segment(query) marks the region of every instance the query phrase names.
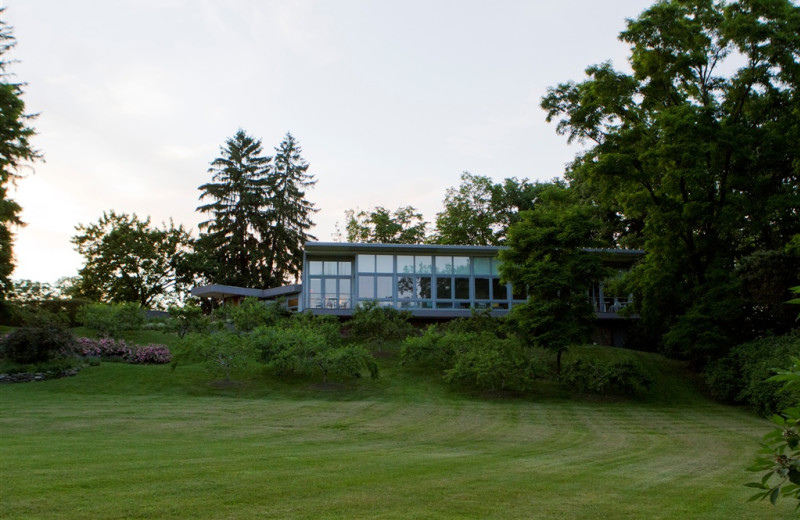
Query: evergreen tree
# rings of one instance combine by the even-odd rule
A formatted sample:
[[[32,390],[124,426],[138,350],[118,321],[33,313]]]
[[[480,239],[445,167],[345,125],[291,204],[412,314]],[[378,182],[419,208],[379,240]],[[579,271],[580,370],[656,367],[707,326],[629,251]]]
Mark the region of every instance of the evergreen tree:
[[[284,139],[275,150],[274,167],[269,175],[269,179],[272,227],[270,232],[268,252],[270,264],[272,268],[272,283],[279,286],[289,278],[298,278],[302,265],[303,246],[307,240],[316,238],[306,233],[314,224],[311,219],[312,214],[318,211],[305,197],[305,190],[316,183],[311,174],[307,173],[309,166],[301,157],[301,149],[291,133],[287,133]]]
[[[201,234],[195,245],[201,259],[196,268],[212,283],[249,287],[269,287],[273,279],[271,262],[263,245],[271,235],[271,226],[274,209],[272,205],[270,179],[271,157],[263,156],[261,141],[239,129],[235,135],[227,140],[225,146],[220,148],[221,155],[213,161],[208,171],[212,174],[212,182],[200,186],[200,201],[208,199],[209,203],[198,207],[197,211],[208,215],[208,219],[199,224]]]
[[[41,158],[40,153],[31,147],[29,140],[36,132],[27,124],[34,116],[25,114],[25,106],[21,97],[24,84],[11,81],[11,74],[6,71],[11,61],[3,57],[17,44],[10,27],[1,20],[6,8],[0,8],[0,301],[4,300],[7,292],[13,291],[10,276],[14,268],[12,246],[13,238],[12,227],[22,225],[19,215],[21,208],[16,202],[8,197],[8,189],[20,176],[20,169],[24,164]]]

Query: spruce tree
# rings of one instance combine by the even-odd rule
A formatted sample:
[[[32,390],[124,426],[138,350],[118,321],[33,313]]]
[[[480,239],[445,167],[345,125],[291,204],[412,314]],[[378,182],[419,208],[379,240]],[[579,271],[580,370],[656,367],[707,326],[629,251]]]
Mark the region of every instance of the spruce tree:
[[[198,268],[209,282],[218,284],[248,287],[268,287],[272,280],[272,266],[263,245],[270,236],[273,211],[270,198],[271,190],[270,182],[271,158],[263,155],[261,142],[240,129],[220,149],[221,155],[212,162],[208,172],[212,174],[212,182],[200,186],[200,200],[210,200],[207,204],[198,207],[197,211],[208,215],[208,219],[199,224],[201,233],[195,247],[203,261]]]
[[[304,161],[301,156],[302,150],[293,136],[287,132],[285,138],[275,150],[274,166],[269,176],[272,227],[268,250],[272,267],[273,285],[280,285],[293,277],[296,281],[302,267],[303,246],[308,239],[316,240],[306,232],[314,225],[310,217],[318,210],[306,198],[305,190],[316,183],[312,175],[308,173],[309,164]]]
[[[12,245],[13,241],[12,227],[22,225],[19,215],[21,208],[14,200],[8,197],[8,190],[20,176],[20,169],[28,162],[40,159],[41,155],[31,147],[29,140],[35,133],[34,129],[27,124],[34,116],[25,114],[25,106],[21,97],[24,84],[12,81],[12,75],[6,70],[11,62],[4,57],[16,44],[11,29],[2,19],[6,8],[0,8],[0,301],[5,300],[5,294],[13,289],[10,276],[14,268]]]

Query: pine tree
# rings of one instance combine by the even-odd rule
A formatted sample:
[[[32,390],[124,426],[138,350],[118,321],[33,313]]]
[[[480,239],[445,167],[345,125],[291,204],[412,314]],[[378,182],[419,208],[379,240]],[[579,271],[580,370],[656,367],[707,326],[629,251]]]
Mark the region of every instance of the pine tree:
[[[302,267],[303,246],[308,239],[316,240],[306,232],[314,225],[310,217],[318,210],[305,197],[305,190],[316,183],[311,174],[307,173],[309,166],[301,157],[302,150],[291,133],[287,133],[284,139],[275,150],[274,167],[269,177],[272,226],[268,252],[272,269],[273,284],[281,285],[289,278],[297,278]]]
[[[29,140],[36,132],[27,124],[34,116],[25,114],[25,106],[21,97],[24,84],[10,81],[11,74],[6,71],[11,62],[3,57],[15,46],[16,41],[11,32],[11,28],[0,19],[0,302],[5,298],[5,293],[12,290],[10,276],[14,268],[12,247],[13,239],[12,227],[22,225],[19,215],[21,208],[16,202],[8,197],[8,189],[20,176],[20,168],[27,163],[41,158],[40,153],[31,147]],[[5,8],[0,8],[0,18],[4,14]]]
[[[209,219],[199,224],[201,234],[196,245],[204,264],[199,270],[213,283],[248,287],[268,287],[272,280],[272,264],[265,252],[264,243],[271,235],[271,223],[274,212],[271,202],[271,188],[270,184],[271,158],[263,155],[261,141],[240,130],[220,148],[221,156],[213,161],[208,171],[212,174],[212,181],[199,187],[201,191],[200,200],[210,199],[209,203],[198,207],[197,211],[208,214]]]

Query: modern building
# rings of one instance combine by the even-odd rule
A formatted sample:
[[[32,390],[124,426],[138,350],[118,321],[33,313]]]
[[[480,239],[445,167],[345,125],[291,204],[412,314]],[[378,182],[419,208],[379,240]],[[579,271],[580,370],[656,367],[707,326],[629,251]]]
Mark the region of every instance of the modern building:
[[[486,310],[495,315],[503,315],[515,306],[525,302],[526,294],[501,281],[498,256],[501,246],[461,246],[418,244],[377,244],[322,242],[308,242],[305,246],[303,262],[302,283],[269,289],[260,289],[213,285],[194,288],[191,292],[196,296],[235,302],[246,297],[284,301],[290,309],[345,317],[351,315],[360,303],[371,302],[407,311],[417,318],[451,318],[469,316],[474,309]],[[600,320],[620,320],[619,311],[629,303],[630,298],[606,293],[600,281],[587,296],[593,304]],[[603,257],[603,262],[622,271],[628,269],[644,252],[637,250],[587,249]]]

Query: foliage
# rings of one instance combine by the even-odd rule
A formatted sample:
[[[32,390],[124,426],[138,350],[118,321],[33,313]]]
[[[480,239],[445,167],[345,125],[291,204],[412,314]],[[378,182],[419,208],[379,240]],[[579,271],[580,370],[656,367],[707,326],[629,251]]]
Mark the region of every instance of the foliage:
[[[78,317],[84,325],[103,337],[110,338],[120,338],[123,331],[138,329],[145,323],[145,311],[135,303],[113,303],[109,304],[95,303],[81,307]]]
[[[474,333],[489,332],[501,338],[507,336],[511,330],[505,317],[496,317],[491,315],[491,309],[479,310],[473,309],[470,316],[458,318],[445,322],[442,326],[443,330],[448,332],[463,333]]]
[[[201,234],[196,244],[197,253],[191,260],[196,271],[214,283],[246,287],[269,287],[283,284],[287,278],[298,277],[302,247],[306,240],[314,238],[306,233],[314,223],[309,219],[315,210],[305,196],[305,189],[314,185],[313,177],[307,173],[308,165],[300,156],[301,150],[295,139],[288,133],[276,151],[274,165],[271,157],[263,155],[261,141],[240,130],[220,148],[221,155],[213,161],[208,171],[212,174],[212,181],[200,186],[200,199],[209,201],[196,209],[208,218],[199,224]]]
[[[450,330],[446,327],[431,326],[427,327],[421,336],[410,336],[404,339],[401,348],[401,356],[403,364],[437,369],[442,371],[444,380],[450,384],[482,390],[507,390],[522,391],[528,389],[534,380],[544,374],[544,369],[524,347],[516,337],[501,337],[490,331],[468,330]]]
[[[34,364],[47,362],[57,357],[70,354],[75,346],[75,339],[71,332],[57,322],[51,321],[37,326],[23,327],[17,329],[0,339],[0,351],[6,359],[14,363],[23,364]]]
[[[456,188],[448,188],[443,203],[444,209],[436,216],[436,227],[432,239],[434,243],[457,245],[499,245],[505,241],[508,227],[519,219],[519,212],[532,209],[540,191],[544,185],[537,183],[532,184],[526,179],[507,178],[501,183],[495,183],[488,177],[464,172],[461,176],[461,184]],[[563,181],[553,181],[559,183]]]
[[[460,348],[456,348],[451,367],[445,370],[444,380],[449,383],[485,390],[507,390],[522,391],[528,389],[536,376],[541,375],[534,370],[529,357],[516,338],[501,339],[489,332],[464,334]]]
[[[427,222],[424,221],[421,213],[411,206],[400,207],[393,212],[381,206],[376,206],[373,210],[356,212],[352,210],[345,211],[346,221],[347,242],[360,243],[415,244],[424,242],[427,231]]]
[[[196,211],[206,214],[208,219],[199,224],[201,233],[196,245],[197,249],[204,254],[207,265],[200,267],[210,279],[219,284],[249,287],[269,287],[272,281],[271,265],[267,265],[262,245],[269,234],[270,214],[269,194],[270,190],[268,177],[271,158],[263,155],[261,142],[239,129],[233,137],[226,140],[225,146],[220,148],[220,156],[212,161],[208,173],[212,173],[212,181],[200,186],[200,200],[210,200],[206,204],[199,206]]]
[[[188,232],[181,226],[176,227],[171,223],[160,228],[152,227],[149,217],[141,221],[136,214],[118,214],[112,210],[106,213],[94,224],[76,226],[77,234],[71,239],[77,250],[84,258],[84,265],[79,271],[79,290],[82,295],[102,302],[134,302],[145,308],[164,305],[179,298],[188,288],[184,282],[183,259],[190,250],[191,240]]]
[[[774,373],[775,367],[785,366],[790,358],[800,356],[800,336],[793,334],[779,336],[770,336],[734,346],[725,356],[709,364],[704,370],[705,382],[712,396],[721,401],[731,403],[745,403],[762,416],[768,416],[792,405],[794,399],[790,394],[779,391],[781,384],[767,379]]]
[[[372,378],[378,378],[378,367],[374,359],[362,345],[342,345],[338,321],[332,317],[315,317],[309,314],[300,316],[277,327],[262,327],[255,330],[252,336],[254,345],[261,351],[263,361],[279,373],[290,373],[306,375],[318,370],[322,374],[323,382],[327,384],[330,374],[338,374],[359,377],[362,371],[369,372]]]
[[[780,497],[790,497],[797,500],[800,509],[800,407],[794,406],[783,410],[779,414],[773,415],[772,420],[777,428],[763,437],[762,446],[756,461],[748,470],[756,472],[765,472],[760,481],[748,483],[747,486],[761,490],[749,500],[762,500],[768,497],[774,505]],[[800,358],[792,358],[790,370],[780,371],[768,380],[783,384],[783,390],[792,393],[795,404],[797,400],[797,392],[800,387]]]
[[[612,362],[597,360],[574,359],[564,365],[560,378],[567,387],[583,392],[602,394],[611,393],[618,393],[626,395],[637,395],[646,392],[652,386],[652,379],[647,375],[639,364],[631,360],[623,360]]]
[[[376,301],[360,303],[354,312],[352,317],[347,323],[351,335],[358,338],[380,343],[386,340],[406,337],[413,331],[413,327],[409,322],[411,315],[409,311],[400,311],[394,308],[378,305]]]
[[[191,355],[204,361],[206,369],[213,373],[224,375],[225,381],[231,381],[231,376],[234,371],[243,369],[255,361],[256,353],[249,338],[227,331],[221,331],[210,334],[195,334],[189,335],[184,339],[191,347]]]
[[[312,203],[307,200],[305,190],[313,186],[316,182],[311,174],[307,173],[309,166],[301,157],[301,147],[289,132],[275,150],[274,167],[269,177],[270,203],[272,210],[272,221],[267,249],[270,256],[267,261],[272,267],[272,278],[277,286],[291,278],[298,279],[302,268],[303,246],[307,240],[315,238],[307,233],[314,224],[310,218],[317,210]]]
[[[176,333],[180,338],[184,338],[189,332],[207,332],[210,327],[210,317],[204,314],[201,307],[192,303],[186,303],[181,306],[172,305],[167,309],[170,317],[167,323],[168,328]]]
[[[736,268],[736,276],[740,283],[744,303],[746,307],[743,313],[746,323],[745,334],[754,336],[765,332],[775,334],[785,334],[794,326],[796,316],[794,310],[785,303],[790,290],[786,289],[800,282],[800,251],[796,253],[780,250],[761,250],[739,259]]]
[[[527,289],[528,303],[513,307],[510,317],[522,336],[529,339],[533,344],[556,352],[559,371],[561,355],[572,344],[585,343],[588,339],[595,315],[587,296],[592,285],[606,277],[607,271],[602,265],[598,256],[583,249],[598,243],[599,222],[593,208],[575,203],[573,191],[558,185],[553,185],[541,192],[539,201],[534,209],[523,213],[519,222],[511,226],[508,235],[508,248],[500,252],[502,277],[516,286]]]
[[[108,338],[97,339],[85,338],[78,338],[75,352],[81,356],[109,360],[118,360],[135,364],[166,364],[171,362],[172,356],[168,347],[160,344],[138,345],[129,345],[123,340],[115,340]]]
[[[0,20],[0,304],[5,299],[5,295],[12,290],[10,277],[14,268],[12,243],[13,239],[12,227],[22,225],[19,215],[21,208],[17,202],[7,196],[9,189],[21,175],[20,170],[28,164],[41,158],[41,154],[33,148],[30,141],[36,131],[28,124],[35,116],[25,114],[25,105],[22,97],[24,84],[12,80],[13,76],[7,70],[12,61],[4,57],[17,44],[11,29],[1,18]],[[5,6],[0,11],[0,17],[5,17]]]
[[[290,313],[277,302],[268,303],[260,301],[256,298],[245,298],[239,305],[233,306],[229,309],[227,315],[234,325],[237,332],[246,333],[251,331],[260,326],[272,326],[277,324],[281,320],[288,318]]]
[[[400,353],[404,364],[412,364],[429,367],[443,369],[451,367],[457,351],[465,341],[468,334],[455,332],[447,334],[435,325],[429,325],[420,336],[409,336],[403,340]]]
[[[666,337],[674,345],[678,342],[701,363],[741,338],[742,328],[719,326],[717,320],[736,307],[736,301],[715,305],[719,298],[740,298],[736,291],[712,291],[714,285],[732,286],[733,269],[740,260],[758,251],[781,250],[800,230],[795,208],[800,207],[797,164],[800,159],[797,88],[800,78],[796,56],[800,50],[800,9],[787,0],[760,2],[745,0],[728,4],[711,0],[658,2],[629,22],[619,38],[631,47],[631,74],[614,70],[610,63],[590,66],[585,81],[565,83],[550,89],[541,102],[549,121],[557,121],[557,131],[572,140],[587,142],[592,146],[577,157],[565,175],[584,200],[600,209],[605,219],[605,236],[624,246],[643,248],[647,253],[642,265],[630,274],[637,314],[653,339],[678,326],[683,330]],[[736,323],[742,311],[726,317]]]

